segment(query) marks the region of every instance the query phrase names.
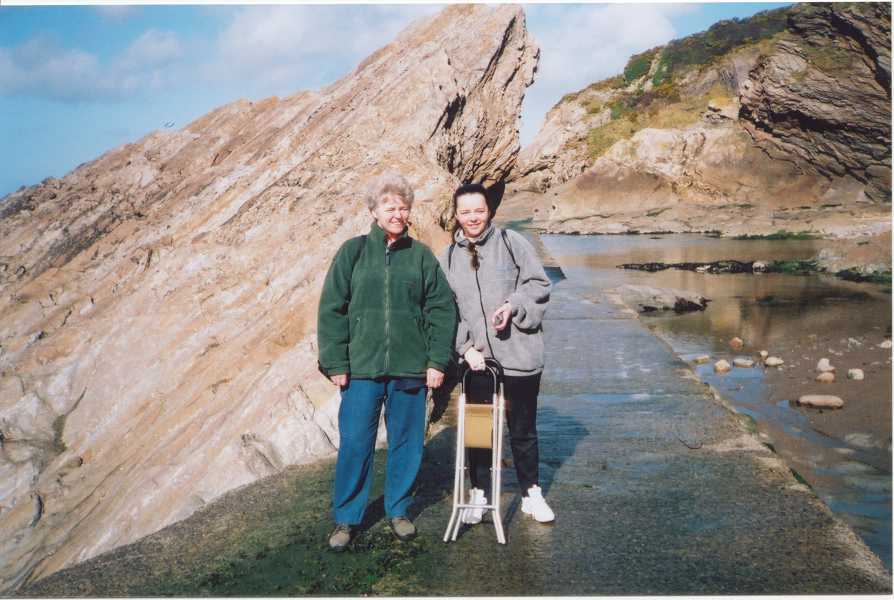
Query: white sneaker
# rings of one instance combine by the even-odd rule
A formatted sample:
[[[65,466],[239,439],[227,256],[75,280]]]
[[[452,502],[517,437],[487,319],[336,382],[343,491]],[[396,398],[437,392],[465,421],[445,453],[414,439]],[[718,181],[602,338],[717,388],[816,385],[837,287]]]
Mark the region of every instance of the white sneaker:
[[[542,523],[551,522],[555,519],[555,514],[547,504],[543,497],[539,486],[535,485],[528,489],[527,497],[523,497],[521,509],[523,513],[532,515],[535,520]]]
[[[484,509],[478,508],[474,508],[470,509],[464,509],[462,517],[462,522],[466,524],[476,524],[481,523],[483,517]],[[487,505],[487,500],[482,489],[475,488],[471,488],[469,491],[469,503],[477,505]]]

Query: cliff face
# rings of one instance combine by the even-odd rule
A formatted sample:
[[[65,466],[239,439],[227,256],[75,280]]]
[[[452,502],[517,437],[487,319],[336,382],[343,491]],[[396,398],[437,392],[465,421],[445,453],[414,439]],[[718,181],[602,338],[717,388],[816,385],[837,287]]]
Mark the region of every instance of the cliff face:
[[[218,495],[290,465],[332,453],[334,388],[316,372],[315,317],[319,288],[333,252],[344,239],[368,230],[370,219],[361,195],[367,181],[387,168],[402,172],[415,187],[414,233],[436,246],[447,238],[437,223],[451,190],[461,180],[500,181],[514,168],[518,150],[517,125],[524,89],[532,82],[539,51],[526,33],[523,12],[517,7],[452,6],[432,18],[415,23],[344,78],[321,91],[223,106],[176,132],[157,133],[111,151],[64,176],[9,195],[0,206],[0,587],[9,589],[138,538],[185,517]]]
[[[890,4],[868,4],[864,6],[843,6],[824,4],[793,12],[788,23],[793,39],[778,41],[772,54],[762,57],[754,67],[739,93],[741,122],[762,149],[772,156],[790,157],[803,162],[830,179],[847,178],[855,180],[871,202],[890,202],[891,141]]]
[[[520,155],[519,178],[510,185],[515,189],[543,193],[549,199],[536,222],[555,232],[718,231],[726,235],[808,230],[835,237],[890,230],[890,4],[849,4],[803,5],[761,13],[747,20],[720,22],[707,31],[632,57],[623,75],[597,83],[565,98],[548,115],[542,132]]]

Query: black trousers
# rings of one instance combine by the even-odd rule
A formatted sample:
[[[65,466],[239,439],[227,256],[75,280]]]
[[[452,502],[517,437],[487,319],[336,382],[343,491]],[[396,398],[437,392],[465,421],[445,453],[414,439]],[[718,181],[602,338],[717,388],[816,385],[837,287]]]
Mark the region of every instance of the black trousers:
[[[527,495],[527,490],[534,485],[539,485],[539,451],[536,424],[537,402],[540,386],[541,374],[527,376],[504,376],[504,394],[507,412],[506,419],[509,429],[511,450],[517,477],[523,496]],[[489,489],[492,450],[485,448],[467,448],[467,462],[472,488]],[[467,403],[491,403],[493,391],[493,379],[489,372],[476,373],[469,376],[467,390]]]

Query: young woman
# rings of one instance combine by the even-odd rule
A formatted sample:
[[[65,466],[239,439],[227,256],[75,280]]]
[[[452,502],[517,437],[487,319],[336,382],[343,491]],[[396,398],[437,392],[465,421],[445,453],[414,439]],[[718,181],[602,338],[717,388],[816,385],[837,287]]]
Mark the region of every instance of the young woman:
[[[373,454],[381,407],[385,406],[388,447],[384,500],[387,517],[396,536],[403,541],[415,536],[415,526],[405,517],[423,454],[426,387],[439,388],[451,357],[456,327],[456,311],[452,292],[430,248],[408,236],[407,227],[414,194],[403,176],[388,173],[373,181],[366,199],[373,222],[369,234],[346,241],[337,252],[328,271],[319,304],[318,325],[319,368],[342,391],[338,420],[340,439],[332,497],[335,526],[328,543],[334,551],[344,550],[352,538],[353,530],[362,520],[373,479]]]
[[[507,419],[514,463],[523,498],[522,511],[540,522],[553,522],[555,515],[543,498],[539,482],[539,455],[536,422],[537,399],[544,362],[544,350],[541,324],[549,298],[551,285],[533,248],[521,234],[494,226],[491,221],[494,211],[487,201],[487,190],[479,184],[466,184],[457,189],[453,197],[453,206],[457,223],[452,244],[438,257],[454,292],[460,315],[455,349],[475,371],[484,371],[485,358],[494,357],[504,368],[504,389],[507,400]],[[487,504],[480,470],[491,465],[490,450],[470,449],[468,461],[471,481],[470,504]],[[489,377],[473,377],[468,390],[470,401],[489,396],[491,384]],[[465,512],[463,519],[465,523],[479,523],[482,517],[482,509],[472,509]]]

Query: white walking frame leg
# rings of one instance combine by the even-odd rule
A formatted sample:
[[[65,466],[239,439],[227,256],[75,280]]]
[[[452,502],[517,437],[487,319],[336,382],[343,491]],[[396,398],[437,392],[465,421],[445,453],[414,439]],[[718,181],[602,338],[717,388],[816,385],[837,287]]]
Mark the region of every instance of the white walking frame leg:
[[[493,397],[493,423],[494,421],[492,452],[492,484],[491,488],[493,509],[493,520],[498,543],[507,544],[502,524],[501,509],[501,471],[503,428],[504,403],[502,383],[498,383],[499,390],[495,390]]]
[[[505,416],[505,403],[503,383],[499,375],[503,371],[497,362],[495,367],[488,365],[488,370],[494,375],[494,391],[492,401],[492,430],[491,447],[492,453],[491,476],[491,485],[492,503],[484,505],[473,505],[465,501],[465,453],[465,440],[466,394],[464,388],[458,399],[458,405],[455,471],[452,513],[443,538],[443,542],[455,541],[463,522],[464,511],[475,508],[493,512],[493,521],[498,543],[506,544],[500,507],[501,503],[503,432]],[[465,385],[465,375],[461,384]]]
[[[455,469],[453,504],[451,516],[446,530],[444,536],[443,541],[448,542],[451,538],[455,540],[458,527],[462,520],[459,516],[462,511],[459,507],[463,500],[465,460],[464,441],[465,393],[461,393],[458,402],[458,418],[456,448]],[[454,530],[454,525],[456,525],[456,533]]]

